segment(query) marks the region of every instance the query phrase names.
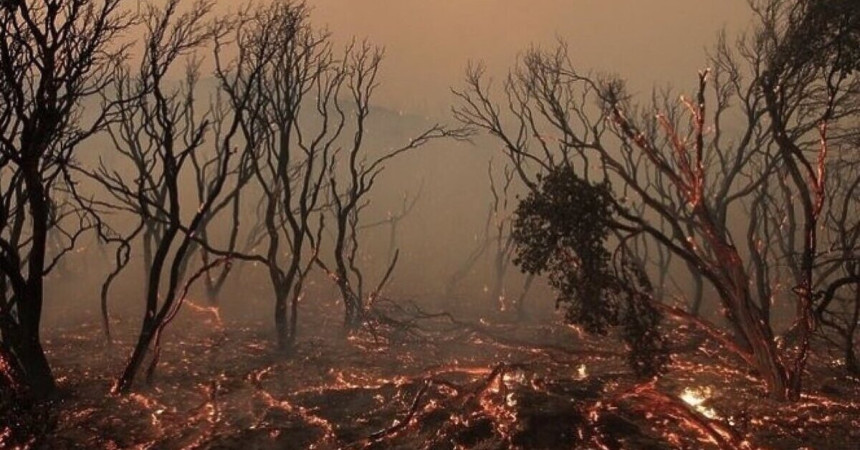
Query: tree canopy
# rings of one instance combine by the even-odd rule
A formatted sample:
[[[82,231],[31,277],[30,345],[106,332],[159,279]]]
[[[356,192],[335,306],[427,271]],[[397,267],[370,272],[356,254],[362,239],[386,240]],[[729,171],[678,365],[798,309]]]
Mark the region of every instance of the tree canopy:
[[[621,249],[613,255],[609,248],[608,239],[613,228],[614,202],[612,190],[608,182],[593,184],[578,176],[569,165],[562,165],[539,177],[539,186],[519,203],[513,227],[513,237],[516,247],[515,263],[530,274],[547,274],[551,285],[557,292],[557,305],[564,309],[567,321],[585,328],[588,332],[606,334],[611,327],[622,326],[622,336],[630,349],[629,364],[638,375],[650,376],[660,372],[667,360],[664,342],[658,330],[660,315],[653,305],[652,290],[645,274]]]

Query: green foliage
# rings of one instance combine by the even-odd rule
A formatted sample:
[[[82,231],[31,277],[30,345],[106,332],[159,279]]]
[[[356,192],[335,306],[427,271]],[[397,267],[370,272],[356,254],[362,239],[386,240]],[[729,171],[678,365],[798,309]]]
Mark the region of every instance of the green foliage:
[[[517,208],[513,229],[513,238],[516,245],[516,257],[514,261],[523,271],[533,274],[547,274],[551,285],[557,291],[557,306],[564,309],[567,322],[581,326],[591,333],[606,334],[611,327],[620,326],[622,336],[630,348],[629,363],[638,376],[651,376],[661,371],[667,360],[664,340],[658,331],[660,315],[652,304],[651,287],[646,275],[621,248],[618,267],[613,267],[613,256],[607,248],[607,239],[613,228],[613,195],[608,183],[592,184],[576,175],[570,166],[559,166],[540,179],[538,188],[521,201]]]
[[[795,4],[790,14],[783,44],[777,57],[777,63],[783,63],[796,69],[808,65],[850,73],[860,69],[860,0],[801,0]]]
[[[654,300],[652,296],[653,289],[644,271],[632,256],[627,254],[622,249],[619,273],[616,278],[619,283],[619,290],[616,294],[625,307],[625,313],[622,318],[622,336],[629,348],[628,363],[637,375],[644,376],[651,376],[662,372],[669,360],[665,340],[659,331],[659,326],[662,316],[653,304]]]
[[[584,326],[589,332],[604,333],[608,325],[617,322],[618,310],[616,305],[602,300],[604,292],[613,288],[614,280],[608,269],[611,254],[603,246],[610,230],[611,216],[611,192],[608,184],[592,185],[575,175],[571,169],[564,167],[550,173],[540,180],[540,191],[533,192],[518,205],[513,230],[513,238],[517,246],[517,255],[514,261],[526,272],[534,274],[548,273],[551,283],[559,292],[558,303],[566,306],[567,319],[571,322]]]

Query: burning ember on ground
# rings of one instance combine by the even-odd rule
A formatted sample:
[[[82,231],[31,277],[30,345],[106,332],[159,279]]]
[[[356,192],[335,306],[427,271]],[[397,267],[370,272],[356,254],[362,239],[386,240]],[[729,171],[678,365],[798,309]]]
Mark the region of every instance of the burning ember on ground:
[[[612,2],[225,0],[0,0],[0,449],[659,449],[860,448],[860,0],[749,0],[746,9],[725,1]],[[690,58],[683,47],[709,48],[701,66],[671,67]]]
[[[100,343],[96,326],[63,332],[70,338],[84,344],[55,349],[54,358],[86,358],[86,347],[110,352],[60,373],[67,388],[81,394],[63,399],[46,419],[57,425],[40,435],[38,429],[23,441],[20,430],[7,425],[0,430],[0,442],[57,447],[119,448],[412,448],[766,448],[777,443],[782,446],[857,442],[860,406],[854,399],[860,387],[847,383],[839,387],[839,393],[820,390],[788,408],[763,399],[760,385],[730,366],[720,369],[677,354],[672,370],[658,381],[642,383],[625,370],[623,348],[607,347],[604,340],[584,338],[568,327],[548,324],[504,325],[477,322],[453,327],[443,320],[425,324],[422,334],[399,340],[378,329],[378,335],[360,332],[347,339],[318,339],[301,344],[289,358],[273,357],[272,343],[254,333],[255,326],[201,321],[209,312],[189,309],[181,324],[189,333],[167,343],[161,369],[152,386],[144,386],[127,396],[103,396],[111,380],[101,374],[122,361]]]
[[[713,419],[717,418],[717,412],[703,404],[713,395],[710,387],[698,388],[692,388],[688,387],[680,394],[679,398],[692,407],[697,411],[709,419]]]

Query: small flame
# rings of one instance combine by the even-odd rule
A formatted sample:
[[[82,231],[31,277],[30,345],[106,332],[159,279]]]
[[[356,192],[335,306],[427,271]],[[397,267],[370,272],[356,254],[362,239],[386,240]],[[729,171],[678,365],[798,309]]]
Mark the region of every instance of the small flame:
[[[698,388],[692,388],[688,387],[680,394],[679,398],[701,414],[710,419],[718,418],[718,416],[715,410],[704,405],[704,404],[712,394],[712,391],[710,387]]]

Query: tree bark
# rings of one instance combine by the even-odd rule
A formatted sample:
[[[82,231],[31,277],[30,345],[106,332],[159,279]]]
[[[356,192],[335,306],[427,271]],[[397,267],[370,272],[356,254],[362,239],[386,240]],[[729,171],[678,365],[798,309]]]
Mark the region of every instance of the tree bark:
[[[124,394],[130,391],[135,377],[139,370],[147,353],[155,333],[156,324],[154,320],[144,320],[138,340],[130,358],[123,371],[111,392]]]
[[[287,316],[287,306],[288,292],[280,287],[275,287],[275,307],[274,314],[276,334],[277,346],[280,351],[284,351],[288,349],[290,345],[288,317]]]
[[[21,368],[22,375],[30,397],[36,399],[43,399],[50,398],[56,391],[56,383],[51,369],[39,340],[38,334],[33,337],[25,338],[19,347],[16,351]]]
[[[40,327],[44,291],[43,287],[49,214],[47,197],[38,166],[38,158],[28,158],[22,166],[25,180],[32,223],[32,231],[30,251],[28,258],[28,274],[22,297],[18,307],[21,334],[17,348],[12,347],[17,356],[25,379],[24,383],[35,398],[47,398],[54,394],[57,385],[41,344]]]

